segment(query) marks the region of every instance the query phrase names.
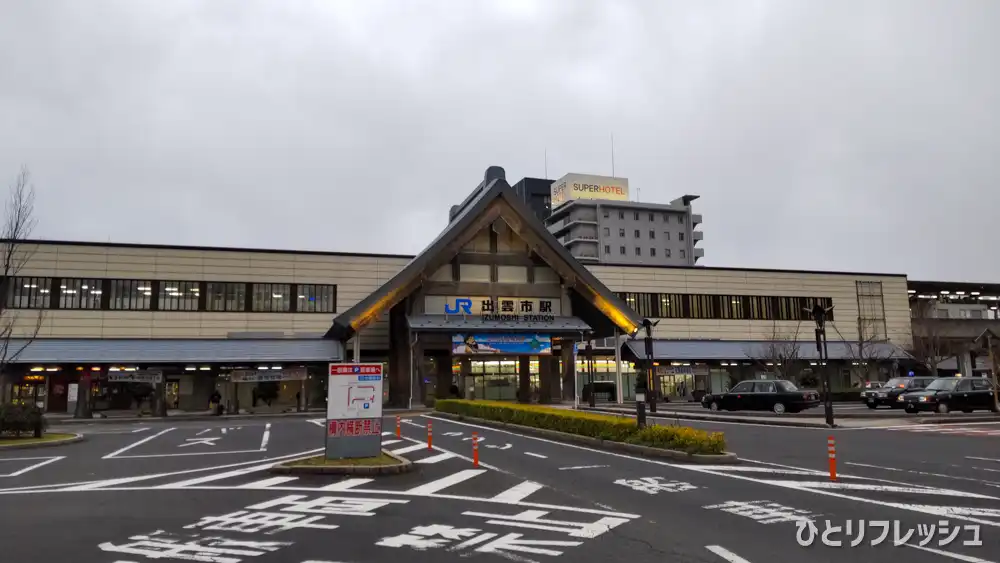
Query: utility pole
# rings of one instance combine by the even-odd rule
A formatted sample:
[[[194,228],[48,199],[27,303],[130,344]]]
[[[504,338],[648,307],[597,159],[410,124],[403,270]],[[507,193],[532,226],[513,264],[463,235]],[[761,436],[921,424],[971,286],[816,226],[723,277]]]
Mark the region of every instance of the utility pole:
[[[833,306],[826,308],[817,301],[812,309],[806,309],[811,315],[816,324],[815,335],[816,340],[817,352],[820,358],[820,364],[823,370],[823,397],[825,417],[826,424],[831,427],[835,425],[832,401],[830,375],[828,363],[828,349],[825,323],[829,313],[833,310]]]

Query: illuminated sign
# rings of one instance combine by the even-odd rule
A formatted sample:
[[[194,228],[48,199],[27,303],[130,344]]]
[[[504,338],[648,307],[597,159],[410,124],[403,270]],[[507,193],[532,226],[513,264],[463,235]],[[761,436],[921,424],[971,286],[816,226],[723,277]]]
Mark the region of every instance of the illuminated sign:
[[[628,179],[622,178],[575,174],[568,174],[553,183],[550,192],[550,202],[553,209],[567,201],[580,199],[597,200],[628,201],[629,197]]]
[[[500,297],[496,299],[483,296],[454,297],[428,296],[425,300],[425,313],[430,314],[437,314],[471,316],[478,316],[485,321],[518,322],[552,322],[560,313],[560,300],[550,298],[518,297]]]

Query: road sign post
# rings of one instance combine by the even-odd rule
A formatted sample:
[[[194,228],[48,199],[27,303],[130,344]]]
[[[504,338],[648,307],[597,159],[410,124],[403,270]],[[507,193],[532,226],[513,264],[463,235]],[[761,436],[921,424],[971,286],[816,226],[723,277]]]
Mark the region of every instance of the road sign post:
[[[379,457],[381,450],[382,418],[382,396],[383,364],[338,364],[330,363],[329,370],[325,455],[327,459]]]

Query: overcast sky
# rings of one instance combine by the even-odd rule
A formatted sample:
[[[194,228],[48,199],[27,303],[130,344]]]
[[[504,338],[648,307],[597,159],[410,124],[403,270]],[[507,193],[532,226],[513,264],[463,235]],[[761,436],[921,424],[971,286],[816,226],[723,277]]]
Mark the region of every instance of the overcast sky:
[[[504,166],[511,184],[525,176],[544,176],[546,149],[550,179],[568,172],[611,174],[609,134],[615,132],[615,169],[645,201],[665,202],[684,194],[700,194],[695,211],[704,214],[704,265],[898,272],[913,278],[1000,282],[1000,262],[987,246],[996,242],[1000,189],[1000,2],[993,0],[751,0],[529,1],[525,0],[191,1],[5,0],[0,6],[0,175],[10,184],[22,163],[30,166],[37,193],[38,237],[60,239],[395,253],[416,253],[445,226],[449,206],[467,196],[490,164]]]

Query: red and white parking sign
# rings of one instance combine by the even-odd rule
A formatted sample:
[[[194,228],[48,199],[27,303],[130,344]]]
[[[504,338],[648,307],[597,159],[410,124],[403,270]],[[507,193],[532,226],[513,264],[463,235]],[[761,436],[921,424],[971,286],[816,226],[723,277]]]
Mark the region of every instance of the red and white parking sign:
[[[328,436],[334,437],[381,436],[382,428],[382,423],[381,419],[351,419],[349,420],[332,420],[328,421]]]

